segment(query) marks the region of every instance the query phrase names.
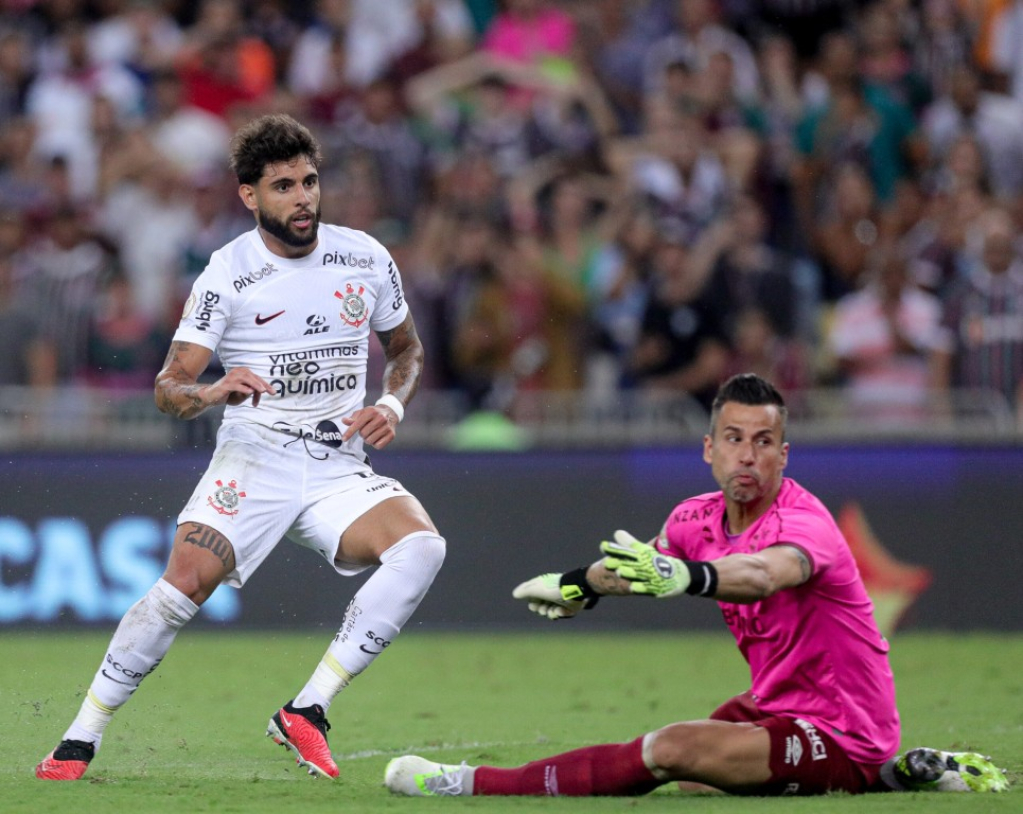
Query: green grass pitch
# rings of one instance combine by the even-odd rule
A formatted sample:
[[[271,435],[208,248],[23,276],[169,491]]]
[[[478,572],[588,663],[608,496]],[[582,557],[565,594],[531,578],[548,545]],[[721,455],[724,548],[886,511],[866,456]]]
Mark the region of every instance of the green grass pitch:
[[[904,794],[775,799],[682,794],[670,786],[639,799],[491,798],[427,800],[392,797],[381,785],[388,759],[410,751],[443,761],[511,765],[590,743],[626,740],[669,722],[703,717],[721,701],[746,688],[747,671],[728,634],[638,633],[598,634],[540,623],[534,634],[442,634],[407,631],[332,706],[330,742],[343,774],[333,783],[309,777],[263,734],[268,717],[299,689],[327,645],[329,633],[183,632],[164,662],[108,728],[102,750],[82,783],[45,783],[35,780],[32,767],[54,746],[75,713],[111,633],[0,633],[0,810],[6,814],[55,814],[105,812],[410,812],[449,809],[495,812],[787,812],[1023,812],[1023,635],[898,633],[891,650],[903,723],[903,746],[927,745],[984,751],[1008,769],[1013,788],[1003,795]]]

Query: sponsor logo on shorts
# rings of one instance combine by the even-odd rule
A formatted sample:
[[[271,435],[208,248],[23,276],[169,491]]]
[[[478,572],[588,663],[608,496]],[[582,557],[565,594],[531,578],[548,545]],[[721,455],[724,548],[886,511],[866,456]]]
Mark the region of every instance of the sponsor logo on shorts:
[[[800,785],[798,782],[793,782],[788,784],[783,792],[782,791],[783,796],[788,796],[795,795],[799,793]]]
[[[359,327],[365,322],[369,315],[368,308],[365,301],[361,296],[365,291],[365,286],[359,285],[357,292],[352,283],[347,283],[343,294],[339,291],[334,291],[334,296],[342,301],[342,309],[339,315],[345,323],[354,327]]]
[[[228,516],[238,515],[241,499],[246,497],[246,493],[238,489],[237,481],[232,479],[226,485],[220,480],[215,481],[217,488],[213,494],[208,497],[208,504],[221,514]]]
[[[825,744],[821,738],[816,727],[807,721],[798,718],[793,720],[804,732],[810,745],[812,759],[815,761],[827,759],[828,756]]]
[[[786,738],[785,763],[797,766],[802,758],[803,752],[802,743],[797,735],[791,735]]]

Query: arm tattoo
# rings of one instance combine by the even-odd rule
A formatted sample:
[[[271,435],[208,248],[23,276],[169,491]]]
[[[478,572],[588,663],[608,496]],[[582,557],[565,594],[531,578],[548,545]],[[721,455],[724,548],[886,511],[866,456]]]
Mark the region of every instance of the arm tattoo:
[[[411,401],[418,388],[423,369],[424,351],[411,316],[409,314],[402,324],[390,330],[377,333],[387,361],[384,372],[383,381],[384,392],[392,393],[406,405]]]
[[[181,358],[181,354],[193,346],[186,342],[175,341],[171,343],[162,369],[157,376],[155,397],[157,406],[160,411],[182,419],[194,418],[205,410],[207,406],[201,396],[202,385],[197,384],[188,372]]]
[[[805,583],[813,575],[812,567],[808,557],[803,550],[794,546],[788,546],[796,555],[800,565],[801,573],[801,580],[800,584]]]
[[[602,566],[587,570],[587,580],[591,586],[598,594],[619,596],[631,594],[631,583],[616,573]]]
[[[200,549],[206,549],[220,560],[225,569],[234,569],[234,552],[230,541],[219,532],[207,526],[197,523],[192,523],[190,529],[185,535],[184,540]]]

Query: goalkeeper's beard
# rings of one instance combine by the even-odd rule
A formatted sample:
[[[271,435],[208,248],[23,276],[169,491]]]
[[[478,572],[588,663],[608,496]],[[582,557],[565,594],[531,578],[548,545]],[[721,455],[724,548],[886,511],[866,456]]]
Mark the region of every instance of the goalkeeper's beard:
[[[311,214],[312,219],[307,233],[298,233],[293,230],[289,221],[277,218],[261,208],[258,209],[258,222],[261,228],[284,244],[294,248],[304,248],[310,246],[316,241],[321,217],[321,210],[319,205],[313,213],[298,213],[302,214]]]

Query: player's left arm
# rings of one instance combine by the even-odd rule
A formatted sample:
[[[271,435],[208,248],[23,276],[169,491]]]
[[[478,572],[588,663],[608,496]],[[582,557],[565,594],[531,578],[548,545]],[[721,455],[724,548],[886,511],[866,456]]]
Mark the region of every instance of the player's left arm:
[[[808,555],[801,549],[793,545],[779,544],[753,554],[732,554],[711,562],[717,573],[717,588],[713,598],[723,601],[743,604],[755,602],[787,589],[797,587],[812,577],[813,567]]]
[[[383,376],[383,394],[376,404],[364,407],[342,420],[348,426],[343,439],[347,440],[359,432],[366,442],[377,449],[382,449],[394,439],[397,426],[404,416],[404,410],[417,392],[422,375],[425,353],[417,333],[411,311],[400,324],[394,328],[377,332],[386,360]]]

